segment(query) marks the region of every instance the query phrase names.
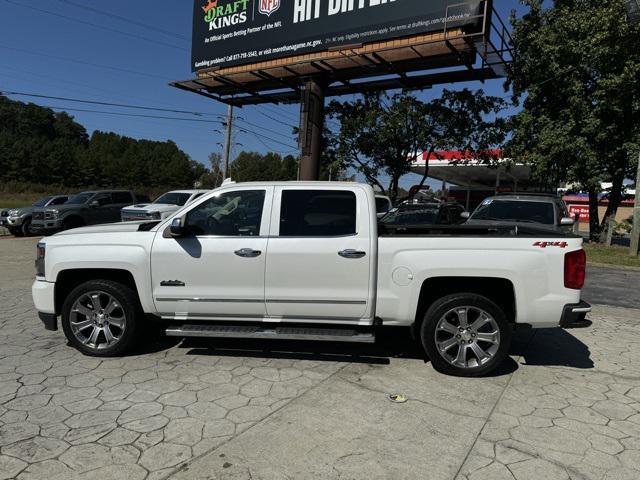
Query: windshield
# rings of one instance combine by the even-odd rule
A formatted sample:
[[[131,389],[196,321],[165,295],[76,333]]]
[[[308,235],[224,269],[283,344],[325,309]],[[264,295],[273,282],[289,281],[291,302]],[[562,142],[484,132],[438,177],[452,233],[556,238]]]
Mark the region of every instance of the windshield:
[[[94,194],[92,193],[82,193],[75,195],[68,200],[65,204],[66,205],[79,205],[84,204],[88,202],[88,200],[92,198]]]
[[[44,197],[35,202],[32,206],[35,207],[43,207],[54,197],[48,196],[50,197]]]
[[[531,201],[513,200],[503,200],[487,199],[478,207],[471,217],[474,220],[484,220],[505,221],[529,223],[537,223],[550,225],[554,225],[554,211],[552,203]]]
[[[180,206],[184,206],[192,194],[188,193],[184,193],[170,192],[164,194],[154,201],[153,203],[160,204],[168,204]]]
[[[435,206],[417,206],[413,208],[405,208],[392,210],[380,221],[384,224],[391,225],[429,225],[436,224],[438,219],[439,207]]]

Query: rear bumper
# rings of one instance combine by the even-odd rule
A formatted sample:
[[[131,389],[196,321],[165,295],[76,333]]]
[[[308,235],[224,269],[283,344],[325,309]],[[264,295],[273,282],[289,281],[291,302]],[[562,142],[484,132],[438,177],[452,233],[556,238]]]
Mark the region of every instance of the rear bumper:
[[[591,305],[583,301],[577,304],[569,304],[564,307],[560,323],[560,328],[582,328],[586,326],[590,326],[590,323],[586,321],[586,316],[592,309]]]

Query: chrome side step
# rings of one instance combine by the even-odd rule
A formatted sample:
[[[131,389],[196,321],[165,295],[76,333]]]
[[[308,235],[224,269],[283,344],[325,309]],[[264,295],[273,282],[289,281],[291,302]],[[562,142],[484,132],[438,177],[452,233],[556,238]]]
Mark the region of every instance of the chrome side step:
[[[260,326],[195,324],[170,325],[165,332],[167,336],[176,337],[232,338],[243,339],[269,339],[292,340],[303,340],[356,343],[375,343],[375,335],[371,333],[365,333],[350,329],[309,328],[301,327],[291,327],[283,326],[272,328]]]

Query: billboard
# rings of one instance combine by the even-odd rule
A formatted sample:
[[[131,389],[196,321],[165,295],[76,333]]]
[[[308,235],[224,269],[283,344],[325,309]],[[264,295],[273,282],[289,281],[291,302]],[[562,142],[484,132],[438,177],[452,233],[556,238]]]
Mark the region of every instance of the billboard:
[[[193,21],[192,68],[195,71],[203,69],[247,64],[327,50],[335,47],[355,45],[444,30],[446,23],[447,29],[466,26],[477,26],[481,24],[482,0],[194,0]]]

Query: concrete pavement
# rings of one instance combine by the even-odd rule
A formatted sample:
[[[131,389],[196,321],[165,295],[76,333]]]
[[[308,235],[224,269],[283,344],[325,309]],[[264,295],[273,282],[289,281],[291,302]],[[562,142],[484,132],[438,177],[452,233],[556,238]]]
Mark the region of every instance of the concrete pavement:
[[[33,272],[35,240],[11,239],[0,242],[0,478],[36,479],[101,478],[152,479],[412,479],[640,479],[640,310],[599,306],[591,316],[593,328],[582,330],[548,330],[518,335],[509,360],[493,378],[461,379],[438,375],[411,344],[404,332],[391,333],[375,346],[352,346],[294,342],[196,341],[157,344],[126,358],[101,360],[85,357],[68,347],[61,332],[44,332],[32,308],[29,289]],[[387,397],[389,393],[404,393],[409,400],[403,404],[391,403]]]

